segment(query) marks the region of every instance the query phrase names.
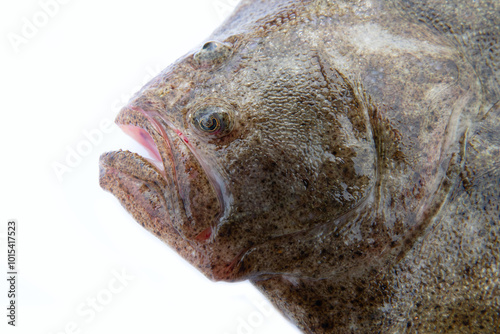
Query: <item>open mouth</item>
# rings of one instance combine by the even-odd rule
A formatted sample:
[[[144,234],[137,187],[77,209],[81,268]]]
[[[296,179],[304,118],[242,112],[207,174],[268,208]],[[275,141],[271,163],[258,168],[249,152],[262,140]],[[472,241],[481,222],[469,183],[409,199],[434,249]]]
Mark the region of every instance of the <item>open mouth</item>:
[[[121,125],[120,128],[127,134],[134,139],[147,150],[151,158],[146,158],[151,164],[155,166],[162,175],[165,176],[165,169],[162,160],[161,156],[152,137],[151,137],[147,131],[139,127],[130,125]]]
[[[164,121],[137,107],[130,107],[121,111],[117,118],[116,122],[124,132],[132,137],[148,151],[152,158],[145,158],[136,153],[125,151],[111,152],[101,156],[101,184],[105,189],[110,191],[122,201],[129,201],[128,210],[131,205],[136,207],[133,211],[142,210],[148,216],[160,218],[164,224],[170,224],[181,237],[190,242],[202,243],[209,241],[213,234],[217,217],[221,215],[222,197],[220,189],[210,178],[210,171],[205,170],[186,143],[187,141],[180,132]],[[107,182],[110,178],[114,179],[111,184]],[[141,223],[147,225],[142,218]],[[156,230],[152,232],[158,234]]]

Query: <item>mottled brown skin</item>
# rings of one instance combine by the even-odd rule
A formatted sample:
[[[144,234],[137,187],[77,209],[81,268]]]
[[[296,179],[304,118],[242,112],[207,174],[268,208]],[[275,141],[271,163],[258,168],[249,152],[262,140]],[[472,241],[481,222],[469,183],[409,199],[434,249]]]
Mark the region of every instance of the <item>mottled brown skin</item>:
[[[500,3],[496,1],[326,1],[242,1],[231,17],[201,46],[172,65],[144,87],[117,118],[117,124],[137,126],[148,132],[160,153],[163,167],[158,167],[136,154],[121,150],[101,156],[101,186],[112,192],[135,218],[211,279],[231,281],[248,279],[273,302],[282,313],[306,333],[496,333],[500,327],[499,259],[500,255],[500,85]],[[210,105],[226,110],[232,129],[220,137],[196,129],[196,111]]]

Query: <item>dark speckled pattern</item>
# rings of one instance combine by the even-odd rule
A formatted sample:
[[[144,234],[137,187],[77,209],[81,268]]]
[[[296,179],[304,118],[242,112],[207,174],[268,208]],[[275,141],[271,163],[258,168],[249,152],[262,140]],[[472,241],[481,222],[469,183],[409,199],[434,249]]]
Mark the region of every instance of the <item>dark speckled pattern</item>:
[[[500,222],[500,101],[499,75],[500,4],[496,1],[329,1],[243,0],[230,18],[204,43],[163,71],[137,94],[118,116],[117,123],[142,128],[152,137],[162,159],[156,164],[128,151],[108,152],[101,157],[101,186],[114,194],[138,221],[211,279],[231,281],[250,279],[288,318],[306,333],[497,333],[500,327]],[[224,122],[231,125],[231,132],[216,136],[201,131],[192,124],[195,112],[210,105],[229,111]]]

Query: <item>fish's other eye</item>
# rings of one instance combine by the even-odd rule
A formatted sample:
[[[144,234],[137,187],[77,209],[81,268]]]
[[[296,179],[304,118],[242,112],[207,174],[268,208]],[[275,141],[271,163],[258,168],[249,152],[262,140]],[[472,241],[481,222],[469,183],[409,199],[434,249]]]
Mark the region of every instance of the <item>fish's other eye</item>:
[[[233,127],[234,117],[232,110],[230,108],[219,106],[206,106],[195,111],[191,116],[191,123],[199,134],[208,135],[219,138],[230,133]]]
[[[230,44],[223,43],[216,41],[209,41],[203,45],[203,46],[199,51],[195,53],[193,57],[195,62],[198,66],[207,67],[221,64],[226,58],[230,56],[232,52],[232,48]]]

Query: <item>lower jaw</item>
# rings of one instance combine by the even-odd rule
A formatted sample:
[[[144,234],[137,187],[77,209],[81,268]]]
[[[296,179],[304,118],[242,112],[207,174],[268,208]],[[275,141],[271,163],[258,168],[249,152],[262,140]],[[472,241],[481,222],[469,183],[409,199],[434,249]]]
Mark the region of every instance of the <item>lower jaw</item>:
[[[164,190],[167,185],[159,170],[138,154],[126,151],[117,151],[103,154],[100,158],[100,186],[114,195],[137,222],[172,248],[186,260],[201,271],[207,276],[211,277],[211,266],[207,258],[193,245],[189,242],[174,228],[164,195]]]
[[[170,221],[170,216],[167,209],[167,204],[161,190],[166,187],[166,182],[161,169],[156,168],[155,164],[135,153],[127,151],[117,151],[103,154],[100,158],[100,186],[104,189],[114,194],[127,209],[131,214],[135,211],[142,211],[152,218],[161,218],[165,221]],[[145,221],[138,220],[143,226]]]

